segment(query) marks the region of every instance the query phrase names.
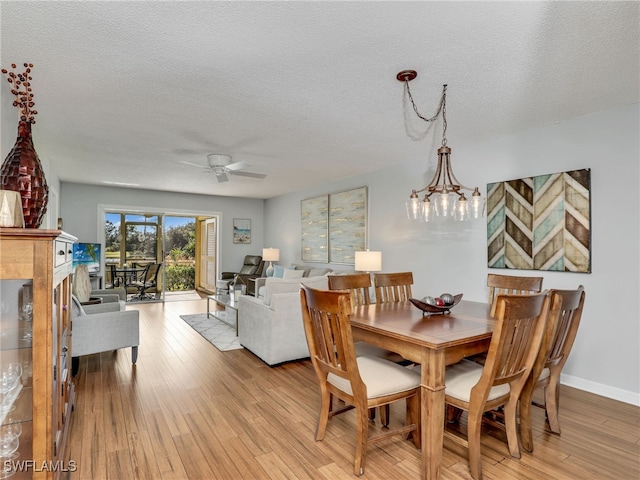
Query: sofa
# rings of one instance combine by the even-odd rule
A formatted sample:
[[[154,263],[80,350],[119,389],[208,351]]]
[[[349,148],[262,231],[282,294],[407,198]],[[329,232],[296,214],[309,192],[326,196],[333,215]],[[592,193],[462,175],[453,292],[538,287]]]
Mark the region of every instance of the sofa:
[[[245,295],[240,297],[238,311],[238,335],[240,344],[271,366],[290,361],[297,360],[310,357],[303,325],[299,290],[302,283],[309,287],[328,290],[328,279],[326,275],[319,276],[295,278],[276,278],[272,277],[256,279],[256,287],[257,297]]]

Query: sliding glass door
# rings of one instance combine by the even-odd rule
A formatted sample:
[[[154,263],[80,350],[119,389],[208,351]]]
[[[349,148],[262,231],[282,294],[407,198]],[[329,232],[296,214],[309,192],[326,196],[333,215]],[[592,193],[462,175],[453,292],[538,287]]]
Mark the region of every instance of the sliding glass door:
[[[215,292],[215,282],[217,275],[217,217],[178,215],[151,213],[146,214],[130,212],[105,210],[104,219],[105,243],[105,284],[126,288],[129,300],[139,293],[135,285],[146,266],[157,263],[162,265],[151,300],[156,301],[166,300],[168,294],[175,298],[181,293],[199,290],[209,293]],[[150,300],[149,296],[145,296],[144,300]]]

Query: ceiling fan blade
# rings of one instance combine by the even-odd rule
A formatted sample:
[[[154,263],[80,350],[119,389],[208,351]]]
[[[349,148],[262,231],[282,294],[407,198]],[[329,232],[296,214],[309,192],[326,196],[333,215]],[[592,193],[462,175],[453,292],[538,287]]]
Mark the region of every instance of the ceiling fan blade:
[[[251,166],[247,163],[243,161],[238,161],[240,162],[231,163],[225,166],[226,169],[234,171],[238,170],[242,170]]]
[[[187,161],[181,161],[178,163],[182,163],[184,164],[201,168],[208,168],[204,165],[195,163]]]
[[[253,172],[241,171],[236,171],[231,171],[228,173],[238,176],[250,177],[255,178],[264,178],[268,175],[265,174]]]
[[[219,184],[220,183],[227,182],[228,180],[228,178],[226,174],[224,173],[220,173],[222,174],[216,174],[216,178]]]

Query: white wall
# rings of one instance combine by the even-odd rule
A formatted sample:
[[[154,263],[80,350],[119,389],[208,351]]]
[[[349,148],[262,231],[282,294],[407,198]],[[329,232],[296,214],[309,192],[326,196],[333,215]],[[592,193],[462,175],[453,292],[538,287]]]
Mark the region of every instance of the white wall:
[[[244,256],[250,254],[261,254],[263,242],[263,200],[190,194],[183,194],[136,189],[98,186],[61,182],[61,207],[60,214],[64,222],[64,230],[78,237],[80,242],[91,242],[98,241],[98,222],[104,220],[99,215],[99,205],[106,205],[115,209],[120,207],[124,210],[135,208],[157,212],[180,214],[188,213],[197,214],[220,214],[221,223],[219,253],[219,271],[237,271],[243,263]],[[247,218],[252,220],[252,242],[248,244],[233,244],[233,218]]]
[[[583,168],[591,168],[592,220],[592,273],[534,272],[545,277],[544,288],[574,288],[581,284],[586,288],[586,304],[577,340],[563,375],[563,383],[631,403],[640,404],[640,260],[639,183],[640,179],[639,106],[634,105],[597,113],[470,147],[457,149],[453,132],[448,136],[452,147],[452,166],[458,178],[469,186],[477,185],[486,193],[486,183]],[[383,271],[413,270],[414,274],[414,292],[416,296],[446,292],[463,293],[466,299],[483,300],[487,299],[486,277],[487,273],[486,226],[484,221],[448,227],[409,223],[404,214],[404,203],[413,188],[422,188],[431,177],[425,175],[426,166],[435,164],[435,154],[412,162],[336,182],[314,189],[268,200],[265,205],[265,244],[281,249],[281,265],[300,261],[300,199],[364,185],[369,187],[369,249],[383,251]],[[528,275],[532,271],[512,271],[507,273]]]

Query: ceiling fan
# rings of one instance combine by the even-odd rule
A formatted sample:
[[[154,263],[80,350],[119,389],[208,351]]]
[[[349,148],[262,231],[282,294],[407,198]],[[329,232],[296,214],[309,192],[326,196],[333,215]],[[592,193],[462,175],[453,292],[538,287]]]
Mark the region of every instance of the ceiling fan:
[[[266,174],[247,171],[244,169],[252,166],[244,161],[232,162],[232,158],[230,155],[222,154],[207,154],[208,164],[209,165],[204,167],[204,173],[214,173],[218,182],[225,182],[229,180],[228,175],[232,175],[256,178],[265,178]],[[182,163],[203,168],[202,165],[186,161],[181,161]]]

